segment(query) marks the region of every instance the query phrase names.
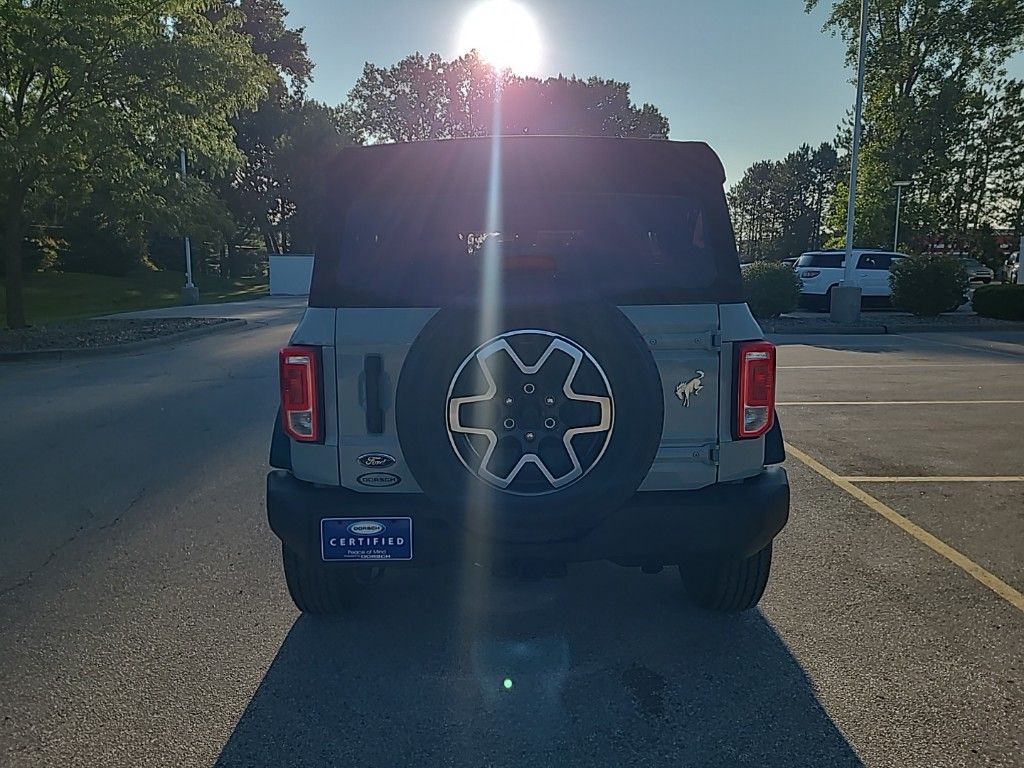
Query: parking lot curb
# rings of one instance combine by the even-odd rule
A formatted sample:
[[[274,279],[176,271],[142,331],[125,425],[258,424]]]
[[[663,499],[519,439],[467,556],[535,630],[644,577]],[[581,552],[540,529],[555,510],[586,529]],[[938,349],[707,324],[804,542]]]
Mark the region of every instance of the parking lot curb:
[[[765,333],[775,335],[801,335],[805,334],[822,335],[876,335],[906,333],[922,333],[1024,330],[1024,324],[996,320],[989,322],[984,321],[956,323],[900,323],[844,324],[827,321],[794,325],[767,321],[762,324],[762,329]]]
[[[931,332],[940,332],[944,331],[955,332],[986,331],[1014,331],[1024,330],[1024,323],[1014,323],[1010,321],[994,320],[990,322],[986,321],[940,324],[889,323],[885,325],[886,333]]]
[[[76,358],[83,358],[113,355],[143,350],[207,336],[249,325],[247,320],[234,318],[224,322],[188,329],[175,333],[132,342],[94,347],[30,350],[7,352],[0,352],[0,363],[39,360],[62,360]]]
[[[772,322],[766,322],[762,324],[762,329],[766,334],[779,335],[826,334],[847,335],[866,334],[871,335],[888,333],[887,327],[881,324],[863,325],[831,323],[827,322],[804,324],[797,326],[784,324],[780,326]]]

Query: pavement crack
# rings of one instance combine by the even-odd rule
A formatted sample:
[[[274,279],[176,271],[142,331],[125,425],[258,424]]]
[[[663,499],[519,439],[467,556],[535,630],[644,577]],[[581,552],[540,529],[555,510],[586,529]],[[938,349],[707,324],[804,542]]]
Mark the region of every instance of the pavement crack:
[[[46,569],[60,553],[73,543],[84,533],[99,533],[115,527],[126,514],[130,512],[145,494],[146,489],[143,485],[133,496],[122,510],[113,518],[104,524],[86,531],[86,525],[80,525],[74,533],[54,548],[40,565],[32,569],[23,577],[7,587],[0,588],[0,599],[5,598],[10,594],[25,586],[38,574]],[[88,518],[94,517],[93,511],[86,509]]]

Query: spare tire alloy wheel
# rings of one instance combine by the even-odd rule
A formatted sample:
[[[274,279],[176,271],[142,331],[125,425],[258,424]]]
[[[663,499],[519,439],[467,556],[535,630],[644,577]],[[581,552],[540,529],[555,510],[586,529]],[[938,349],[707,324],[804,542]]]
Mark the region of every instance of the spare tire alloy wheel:
[[[466,357],[452,379],[447,395],[447,423],[449,440],[460,462],[479,479],[502,492],[524,496],[539,496],[565,488],[583,478],[601,459],[611,439],[614,427],[614,396],[607,376],[595,359],[573,339],[545,330],[516,330],[490,339]],[[525,362],[522,354],[542,350],[534,363]],[[578,380],[582,392],[574,389]]]
[[[597,526],[633,494],[648,473],[661,440],[665,396],[658,370],[646,341],[618,308],[605,304],[557,304],[526,301],[505,302],[501,327],[495,333],[479,336],[479,307],[443,307],[423,328],[406,356],[395,395],[395,418],[404,464],[441,516],[488,539],[545,542],[576,537]]]

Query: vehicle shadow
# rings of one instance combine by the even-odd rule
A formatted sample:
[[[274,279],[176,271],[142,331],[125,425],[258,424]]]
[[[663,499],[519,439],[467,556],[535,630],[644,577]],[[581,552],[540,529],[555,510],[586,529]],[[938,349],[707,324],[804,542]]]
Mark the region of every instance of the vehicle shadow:
[[[685,607],[675,574],[650,577],[598,564],[578,567],[566,580],[533,582],[495,580],[478,568],[475,573],[432,572],[426,580],[401,573],[377,585],[371,604],[342,619],[298,618],[220,755],[216,766],[433,765],[854,766],[863,765],[818,700],[806,674],[759,610],[737,616],[716,616]]]

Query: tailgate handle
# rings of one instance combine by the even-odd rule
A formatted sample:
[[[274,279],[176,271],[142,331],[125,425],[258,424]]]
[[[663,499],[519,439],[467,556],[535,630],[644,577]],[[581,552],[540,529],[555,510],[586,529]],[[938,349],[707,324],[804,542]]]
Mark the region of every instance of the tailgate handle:
[[[364,359],[364,366],[366,426],[367,432],[371,434],[382,434],[384,430],[384,415],[382,407],[382,392],[381,394],[383,368],[381,355],[367,355]]]

